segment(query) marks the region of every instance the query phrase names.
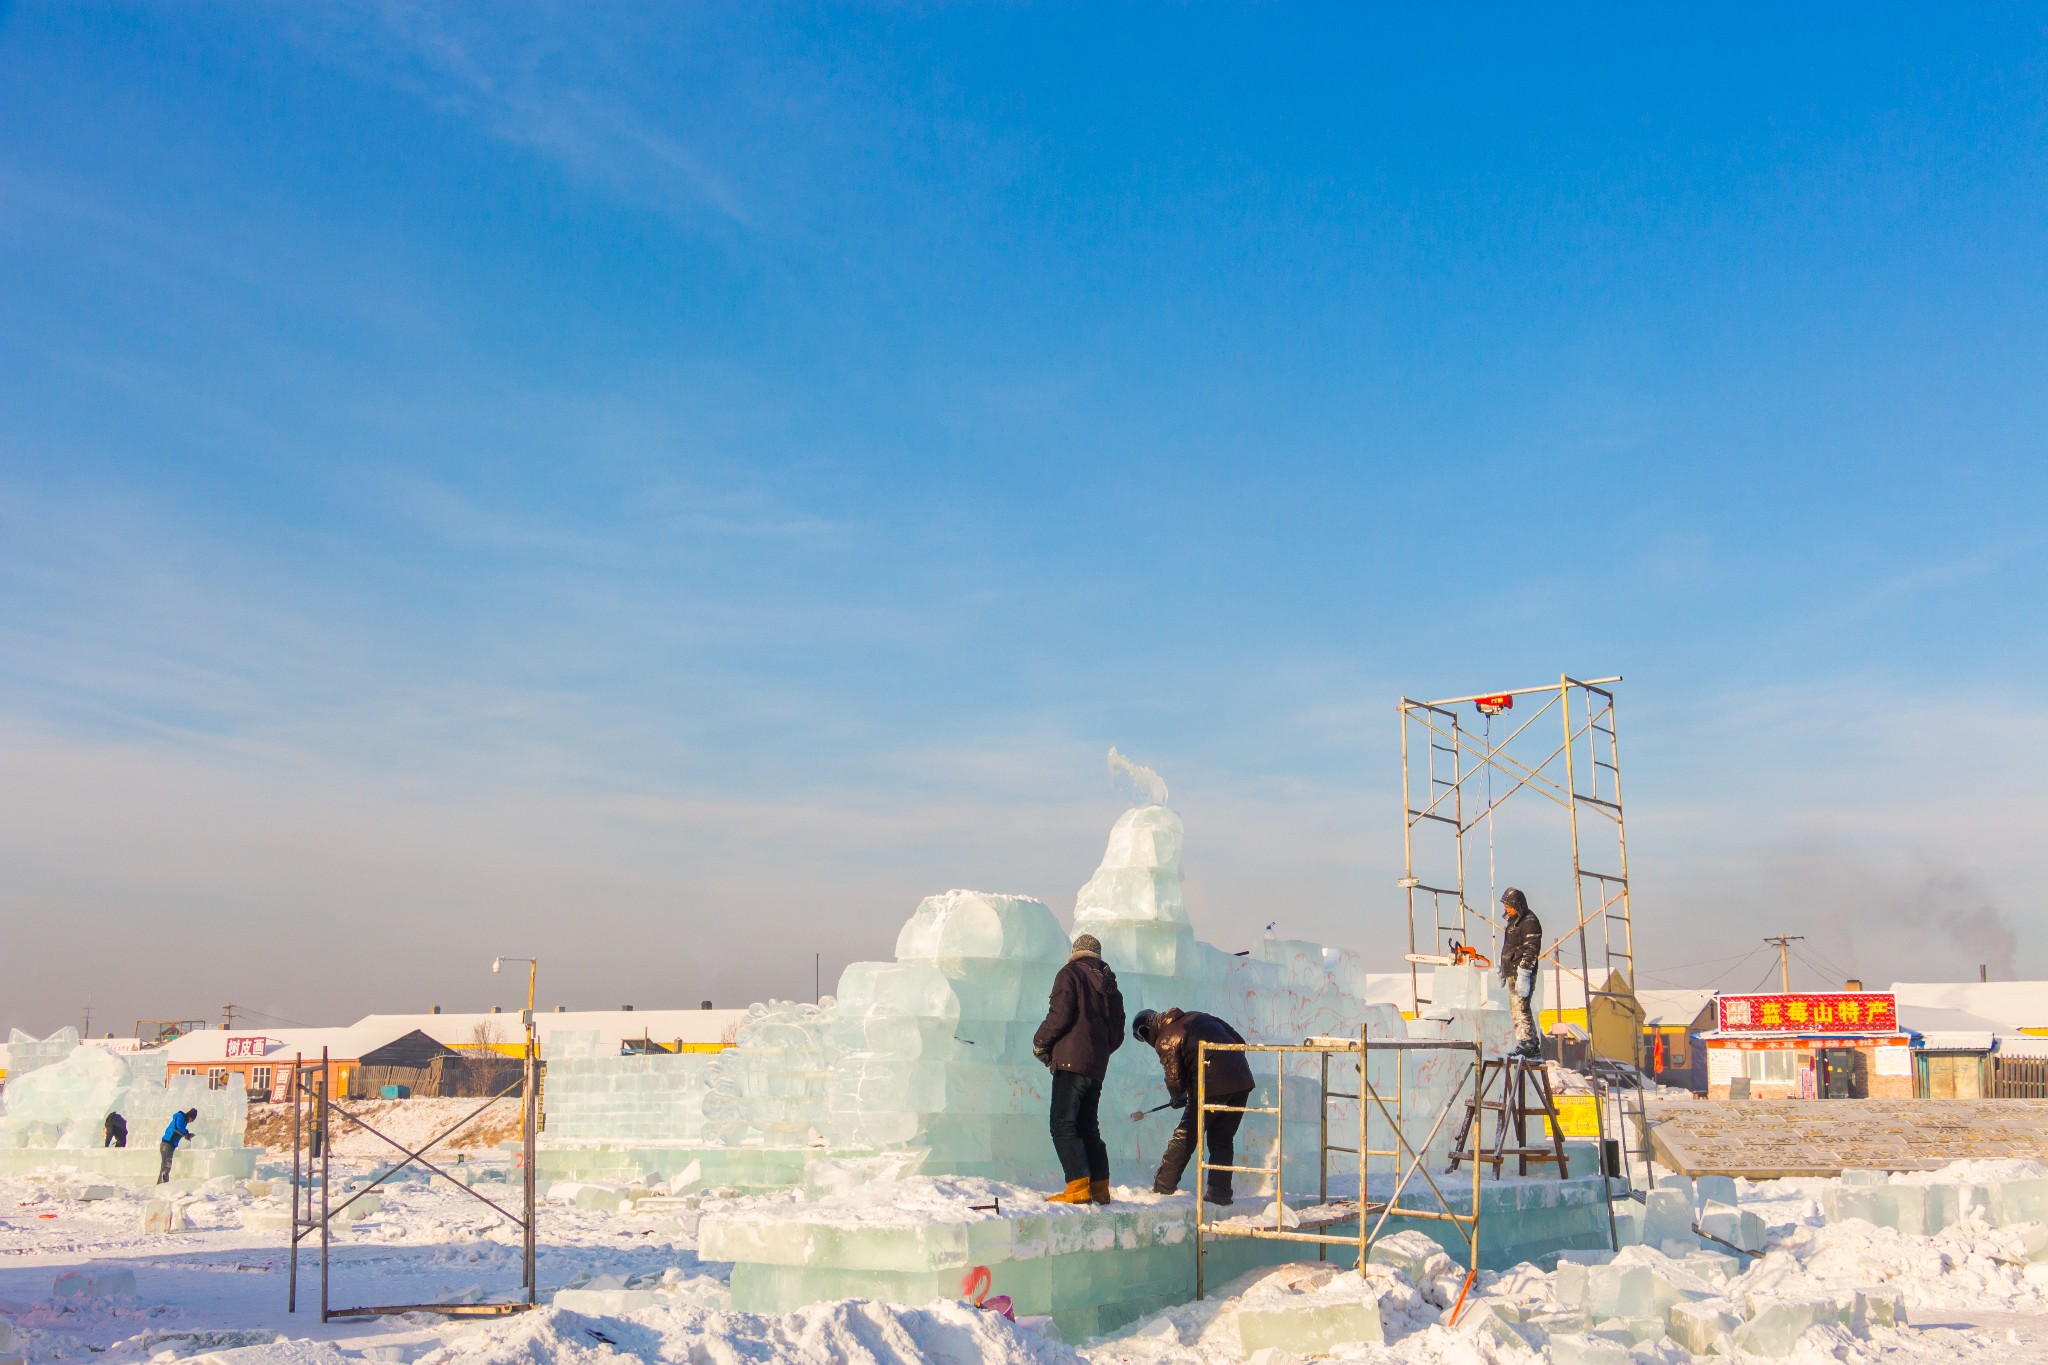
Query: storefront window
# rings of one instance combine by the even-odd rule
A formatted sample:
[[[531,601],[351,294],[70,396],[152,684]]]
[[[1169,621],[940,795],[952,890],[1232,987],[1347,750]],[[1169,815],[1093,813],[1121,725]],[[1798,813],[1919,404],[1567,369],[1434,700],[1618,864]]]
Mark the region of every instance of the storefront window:
[[[1775,1049],[1745,1051],[1746,1073],[1752,1084],[1795,1085],[1799,1079],[1800,1054],[1791,1050]]]

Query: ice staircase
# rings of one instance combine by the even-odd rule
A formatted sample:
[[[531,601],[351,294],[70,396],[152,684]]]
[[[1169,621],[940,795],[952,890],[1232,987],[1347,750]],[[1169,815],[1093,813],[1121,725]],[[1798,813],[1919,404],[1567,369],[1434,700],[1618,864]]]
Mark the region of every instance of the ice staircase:
[[[1508,1157],[1517,1160],[1517,1175],[1527,1176],[1530,1163],[1554,1162],[1559,1180],[1568,1178],[1567,1158],[1545,1065],[1540,1059],[1502,1056],[1483,1059],[1477,1095],[1465,1103],[1465,1113],[1453,1141],[1448,1170],[1454,1173],[1462,1162],[1490,1163],[1497,1179]],[[1529,1119],[1538,1119],[1537,1139],[1548,1138],[1548,1146],[1530,1145]],[[1497,1114],[1489,1147],[1482,1114]],[[1506,1145],[1511,1132],[1515,1145]]]

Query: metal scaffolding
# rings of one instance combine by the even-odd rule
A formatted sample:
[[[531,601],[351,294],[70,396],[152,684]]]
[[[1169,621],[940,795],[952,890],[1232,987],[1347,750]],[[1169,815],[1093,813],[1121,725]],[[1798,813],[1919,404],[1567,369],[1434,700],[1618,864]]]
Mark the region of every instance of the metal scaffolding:
[[[1478,1043],[1437,1039],[1373,1039],[1363,1026],[1357,1038],[1313,1037],[1298,1045],[1201,1042],[1196,1084],[1195,1185],[1196,1298],[1202,1298],[1206,1287],[1205,1263],[1209,1238],[1235,1237],[1315,1244],[1322,1260],[1331,1246],[1355,1247],[1357,1268],[1365,1267],[1371,1245],[1391,1218],[1447,1222],[1468,1248],[1466,1288],[1476,1274],[1481,1205],[1479,1164],[1472,1164],[1469,1213],[1459,1214],[1427,1166],[1427,1151],[1456,1108],[1480,1101],[1481,1052]],[[1286,1210],[1285,1098],[1288,1061],[1297,1056],[1315,1056],[1320,1074],[1316,1206]],[[1404,1123],[1407,1100],[1405,1054],[1429,1052],[1468,1054],[1464,1068],[1420,1143],[1410,1143]],[[1270,1106],[1210,1104],[1205,1083],[1210,1052],[1275,1053],[1277,1065]],[[1272,1166],[1210,1164],[1207,1149],[1207,1115],[1222,1112],[1273,1115],[1276,1124]],[[1274,1188],[1273,1222],[1270,1227],[1246,1217],[1206,1222],[1208,1173],[1212,1171],[1271,1176]],[[1356,1159],[1357,1197],[1347,1200],[1330,1198],[1331,1153]],[[1356,1147],[1332,1140],[1330,1103],[1349,1100],[1357,1103]],[[1332,1058],[1356,1058],[1358,1083],[1355,1094],[1330,1090]],[[1395,1087],[1390,1097],[1371,1081],[1371,1063],[1375,1053],[1395,1055]],[[1419,1175],[1435,1199],[1434,1206],[1401,1203],[1411,1181]],[[1387,1198],[1374,1199],[1369,1183],[1376,1157],[1391,1177]],[[1368,1132],[1375,1111],[1391,1130],[1390,1145],[1372,1149]],[[1355,1232],[1338,1236],[1333,1229],[1355,1225]]]
[[[1541,954],[1559,973],[1578,977],[1590,1006],[1596,998],[1620,996],[1607,988],[1616,975],[1632,992],[1634,975],[1628,872],[1614,695],[1609,689],[1620,677],[1579,680],[1562,674],[1557,684],[1427,702],[1401,699],[1405,875],[1409,924],[1411,999],[1417,1013],[1425,1004],[1415,957],[1449,956],[1457,944],[1470,945],[1475,924],[1484,924],[1490,938],[1500,930],[1496,906],[1473,907],[1467,896],[1467,860],[1483,827],[1490,861],[1495,814],[1512,798],[1526,791],[1547,799],[1567,813],[1576,921],[1554,937]],[[1514,716],[1515,699],[1541,698],[1497,743],[1490,734],[1495,716]],[[1460,708],[1469,705],[1486,721],[1480,734],[1465,724]],[[1555,711],[1559,731],[1537,724]],[[1565,963],[1576,945],[1577,968]],[[1495,794],[1494,779],[1504,780],[1506,789]]]
[[[539,1112],[538,1054],[531,1010],[525,1016],[524,1063],[519,1081],[487,1099],[472,1112],[415,1149],[377,1130],[360,1114],[343,1107],[332,1097],[333,1063],[324,1048],[316,1063],[296,1055],[291,1065],[292,1127],[292,1225],[288,1278],[288,1311],[296,1312],[301,1242],[317,1234],[319,1251],[319,1304],[322,1323],[337,1318],[396,1315],[415,1312],[460,1316],[494,1316],[531,1309],[537,1300],[535,1154]],[[336,1216],[415,1163],[481,1202],[520,1230],[522,1237],[522,1296],[509,1300],[462,1303],[332,1306],[330,1301],[331,1225]],[[515,1214],[428,1158],[427,1153],[474,1121],[499,1100],[518,1094],[521,1105],[523,1183],[521,1213]],[[403,1154],[403,1159],[339,1202],[334,1202],[331,1166],[333,1115],[337,1115]],[[313,1197],[317,1174],[318,1198]]]

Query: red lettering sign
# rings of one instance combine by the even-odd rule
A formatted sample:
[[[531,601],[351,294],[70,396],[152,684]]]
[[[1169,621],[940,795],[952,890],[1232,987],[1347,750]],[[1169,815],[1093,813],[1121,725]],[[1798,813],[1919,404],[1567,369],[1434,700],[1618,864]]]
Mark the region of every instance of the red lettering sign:
[[[255,1057],[260,1058],[267,1053],[270,1040],[261,1036],[237,1036],[226,1039],[225,1058]]]
[[[1897,1031],[1896,1000],[1894,994],[1886,992],[1723,995],[1717,998],[1719,1029],[1724,1033],[1791,1033],[1823,1035],[1893,1033]]]

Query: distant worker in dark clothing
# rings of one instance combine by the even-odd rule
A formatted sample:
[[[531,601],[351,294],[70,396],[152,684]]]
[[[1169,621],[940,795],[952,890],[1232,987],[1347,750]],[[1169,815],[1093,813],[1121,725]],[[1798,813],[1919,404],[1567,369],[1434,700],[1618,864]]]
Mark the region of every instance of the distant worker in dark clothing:
[[[1508,1055],[1530,1058],[1541,1057],[1541,1047],[1531,1005],[1535,987],[1535,975],[1540,961],[1543,931],[1539,920],[1529,909],[1523,892],[1511,886],[1502,893],[1501,902],[1506,918],[1506,926],[1498,972],[1510,995],[1510,1011],[1518,1046]]]
[[[190,1122],[198,1117],[199,1112],[197,1107],[175,1113],[160,1142],[161,1163],[158,1184],[165,1183],[170,1179],[174,1157],[180,1142],[193,1139]]]
[[[1153,1048],[1162,1066],[1170,1103],[1184,1112],[1164,1152],[1154,1181],[1154,1193],[1174,1194],[1195,1151],[1197,1119],[1197,1076],[1201,1043],[1243,1044],[1245,1040],[1230,1024],[1213,1015],[1170,1008],[1162,1012],[1141,1010],[1133,1022],[1133,1035]],[[1235,1164],[1234,1139],[1242,1120],[1242,1113],[1255,1084],[1245,1053],[1238,1051],[1210,1051],[1199,1094],[1208,1105],[1224,1107],[1208,1113],[1202,1125],[1211,1166]],[[1228,1205],[1233,1202],[1231,1171],[1210,1170],[1204,1197],[1211,1204]]]
[[[127,1124],[124,1116],[117,1112],[111,1112],[106,1115],[104,1122],[104,1136],[103,1147],[112,1147],[125,1148],[127,1140]]]
[[[1033,1054],[1053,1071],[1049,1131],[1067,1183],[1062,1192],[1048,1196],[1050,1202],[1111,1203],[1108,1154],[1099,1127],[1099,1102],[1110,1056],[1122,1044],[1125,1024],[1124,1004],[1114,974],[1101,959],[1101,945],[1094,935],[1083,933],[1074,939],[1068,962],[1059,970],[1052,987],[1047,1016],[1033,1037]]]

